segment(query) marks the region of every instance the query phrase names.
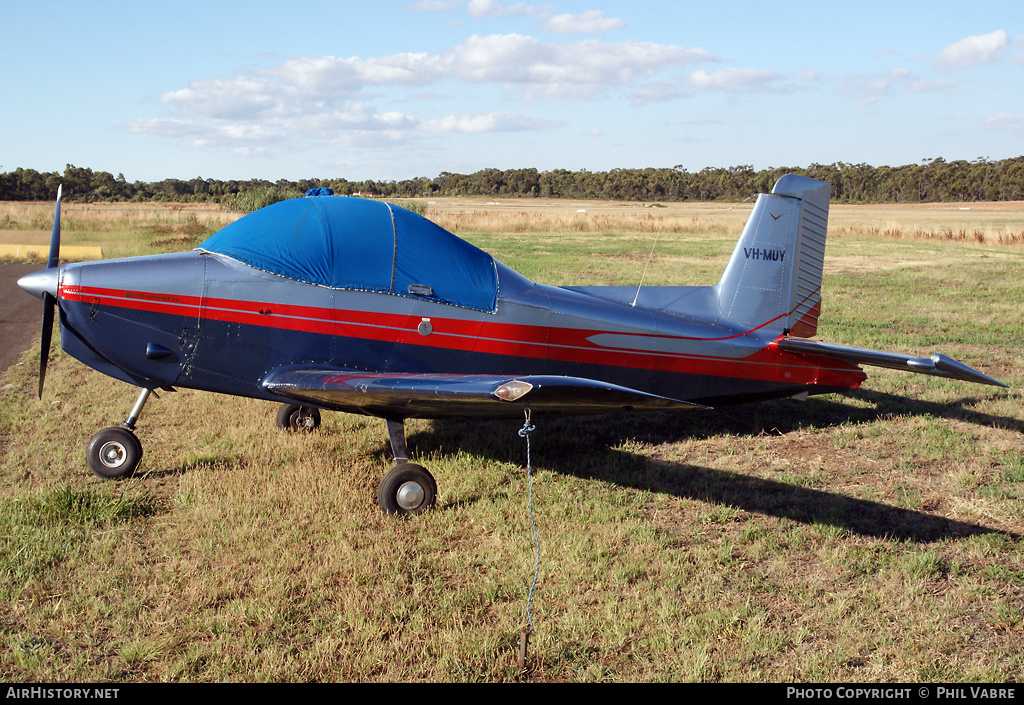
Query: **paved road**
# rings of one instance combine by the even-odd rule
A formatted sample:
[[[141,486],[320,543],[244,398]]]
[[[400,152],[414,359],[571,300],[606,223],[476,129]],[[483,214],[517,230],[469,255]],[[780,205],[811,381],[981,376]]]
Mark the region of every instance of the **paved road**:
[[[17,361],[28,348],[38,340],[40,333],[42,309],[41,299],[36,299],[26,294],[17,287],[17,280],[25,274],[44,268],[45,264],[40,262],[20,263],[0,263],[0,371],[5,370]]]

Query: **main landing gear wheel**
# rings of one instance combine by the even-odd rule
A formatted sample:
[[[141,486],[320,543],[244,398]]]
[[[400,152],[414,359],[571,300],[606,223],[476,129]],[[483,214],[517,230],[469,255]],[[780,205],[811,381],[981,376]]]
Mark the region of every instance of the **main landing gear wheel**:
[[[294,404],[282,404],[277,413],[276,424],[279,428],[289,431],[311,432],[320,427],[321,419],[319,408]]]
[[[437,492],[436,482],[430,473],[420,465],[409,463],[401,463],[392,468],[378,486],[378,504],[386,514],[397,515],[422,514],[434,505]]]
[[[109,427],[98,432],[91,438],[87,447],[87,462],[90,469],[98,476],[105,479],[119,479],[131,476],[137,468],[142,458],[142,447],[140,442],[131,430],[120,427]]]

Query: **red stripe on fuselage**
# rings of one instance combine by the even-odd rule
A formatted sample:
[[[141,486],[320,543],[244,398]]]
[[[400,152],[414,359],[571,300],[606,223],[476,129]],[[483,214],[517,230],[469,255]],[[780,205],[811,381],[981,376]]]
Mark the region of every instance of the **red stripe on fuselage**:
[[[629,337],[693,341],[701,338],[587,329],[548,327],[493,321],[430,317],[433,332],[425,337],[416,330],[423,316],[215,298],[105,288],[61,285],[58,295],[65,300],[202,319],[302,332],[479,353],[650,370],[778,382],[856,388],[867,376],[857,367],[826,357],[785,353],[772,344],[744,358],[735,358],[599,346],[587,340],[594,335],[607,334]]]

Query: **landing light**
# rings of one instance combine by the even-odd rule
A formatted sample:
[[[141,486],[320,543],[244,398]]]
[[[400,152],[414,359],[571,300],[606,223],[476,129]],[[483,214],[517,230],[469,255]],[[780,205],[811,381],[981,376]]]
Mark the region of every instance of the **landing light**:
[[[533,389],[533,385],[527,382],[518,380],[514,380],[503,384],[494,390],[493,394],[500,399],[506,401],[516,401]]]

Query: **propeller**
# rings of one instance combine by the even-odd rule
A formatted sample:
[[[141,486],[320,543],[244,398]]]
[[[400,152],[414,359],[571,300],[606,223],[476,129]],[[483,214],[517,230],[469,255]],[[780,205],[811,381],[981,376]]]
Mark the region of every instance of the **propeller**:
[[[57,299],[55,295],[57,287],[54,287],[54,294],[47,290],[42,291],[43,307],[39,372],[38,395],[41,399],[43,389],[50,348]],[[59,264],[60,240],[60,209],[62,194],[62,184],[58,189],[50,244],[47,262],[47,272],[51,274],[50,278],[56,281],[56,272],[51,272]]]

